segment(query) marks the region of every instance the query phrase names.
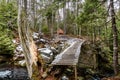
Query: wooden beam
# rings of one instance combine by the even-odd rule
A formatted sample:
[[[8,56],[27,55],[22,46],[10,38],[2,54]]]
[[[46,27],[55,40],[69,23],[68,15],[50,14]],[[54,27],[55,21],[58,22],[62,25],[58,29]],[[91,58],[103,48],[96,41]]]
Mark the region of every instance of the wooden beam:
[[[77,80],[77,67],[78,66],[74,65],[75,73],[75,80]]]

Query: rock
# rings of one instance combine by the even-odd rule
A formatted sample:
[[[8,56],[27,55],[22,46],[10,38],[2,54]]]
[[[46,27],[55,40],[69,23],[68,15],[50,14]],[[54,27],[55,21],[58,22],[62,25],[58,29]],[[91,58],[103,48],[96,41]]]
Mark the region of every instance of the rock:
[[[19,65],[24,67],[25,65],[26,67],[26,61],[24,60],[20,60],[22,61],[18,61],[18,63]]]
[[[53,61],[54,57],[52,50],[51,50],[48,48],[42,48],[38,49],[38,50],[43,59],[46,63],[51,63]]]
[[[44,78],[46,78],[48,74],[45,72],[42,74],[43,79]]]
[[[78,80],[84,80],[84,78],[80,76],[79,75]]]
[[[62,80],[69,80],[69,78],[65,75],[63,75],[61,79]]]
[[[25,59],[24,58],[24,54],[15,54],[13,58],[13,60],[18,61]]]

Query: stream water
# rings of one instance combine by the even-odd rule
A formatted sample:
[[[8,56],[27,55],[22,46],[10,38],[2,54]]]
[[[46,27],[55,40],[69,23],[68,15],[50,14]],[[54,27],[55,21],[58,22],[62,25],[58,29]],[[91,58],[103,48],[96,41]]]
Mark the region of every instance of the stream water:
[[[3,67],[5,68],[0,68],[0,80],[31,80],[28,78],[28,74],[26,68],[18,67]],[[93,76],[93,75],[90,77],[85,79],[90,80],[101,80],[100,76],[96,75]]]
[[[14,66],[16,67],[10,66],[6,66],[8,67],[0,67],[0,80],[29,80],[26,68],[18,67]]]
[[[31,80],[28,78],[28,74],[26,68],[15,66],[10,66],[12,65],[8,66],[2,66],[2,68],[0,64],[0,80]],[[103,76],[102,77],[98,74],[91,75],[89,74],[86,74],[81,76],[85,76],[84,77],[85,80],[101,80],[101,79]],[[104,77],[107,76],[107,77],[113,75],[111,74],[106,73],[105,75],[104,73]],[[84,70],[81,72],[80,70],[80,74],[81,73],[86,71]],[[79,72],[79,71],[78,70],[78,72]],[[83,74],[84,74],[85,73],[83,73]],[[86,76],[87,76],[87,77],[86,78]]]

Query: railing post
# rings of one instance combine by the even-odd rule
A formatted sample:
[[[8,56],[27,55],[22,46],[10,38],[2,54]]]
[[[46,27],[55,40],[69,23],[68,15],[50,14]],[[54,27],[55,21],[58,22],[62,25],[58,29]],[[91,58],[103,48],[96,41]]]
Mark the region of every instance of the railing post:
[[[74,65],[74,70],[75,68],[74,72],[75,70],[75,80],[77,80],[77,67],[78,66]]]

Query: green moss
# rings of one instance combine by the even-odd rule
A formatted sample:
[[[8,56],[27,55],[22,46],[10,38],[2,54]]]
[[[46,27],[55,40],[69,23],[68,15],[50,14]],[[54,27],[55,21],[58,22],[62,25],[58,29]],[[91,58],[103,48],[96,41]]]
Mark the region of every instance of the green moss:
[[[82,45],[81,54],[79,60],[79,65],[78,63],[79,67],[80,67],[84,68],[89,69],[89,68],[97,70],[101,73],[106,73],[106,71],[111,72],[113,72],[112,63],[113,58],[112,60],[112,54],[110,48],[104,45],[102,44],[104,43],[100,43],[96,42],[98,43],[95,42],[94,44],[90,42],[86,41],[88,42],[86,42]]]

